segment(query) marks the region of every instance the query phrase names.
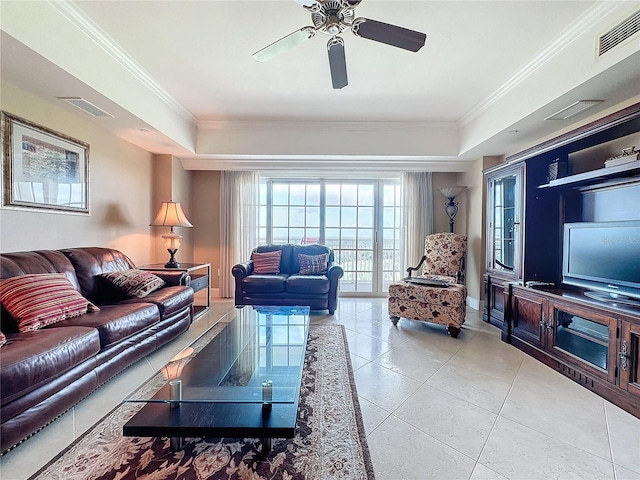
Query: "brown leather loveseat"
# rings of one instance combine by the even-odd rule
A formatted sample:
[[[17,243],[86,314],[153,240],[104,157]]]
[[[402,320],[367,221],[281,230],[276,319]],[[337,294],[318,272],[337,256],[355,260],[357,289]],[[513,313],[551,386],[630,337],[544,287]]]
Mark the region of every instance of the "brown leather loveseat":
[[[235,280],[235,303],[237,307],[245,305],[289,305],[309,306],[311,310],[328,310],[329,314],[333,315],[337,307],[339,280],[343,275],[343,268],[335,262],[333,249],[319,244],[296,245],[292,244],[265,244],[254,248],[250,260],[236,265],[231,269]],[[269,255],[278,253],[271,270],[260,272],[256,267],[260,255]],[[323,264],[317,272],[306,268],[300,263],[305,256],[310,261],[315,258],[323,257]]]
[[[165,281],[163,285],[142,298],[127,295],[103,280],[102,273],[135,271],[135,265],[126,255],[114,249],[95,247],[85,247],[60,250],[43,250],[0,254],[0,280],[26,275],[63,273],[77,291],[99,309],[76,316],[31,331],[20,331],[18,322],[2,305],[0,329],[7,341],[0,348],[0,450],[4,452],[39,430],[128,366],[162,346],[188,329],[192,319],[193,291],[189,286],[189,277],[183,272],[152,272]]]

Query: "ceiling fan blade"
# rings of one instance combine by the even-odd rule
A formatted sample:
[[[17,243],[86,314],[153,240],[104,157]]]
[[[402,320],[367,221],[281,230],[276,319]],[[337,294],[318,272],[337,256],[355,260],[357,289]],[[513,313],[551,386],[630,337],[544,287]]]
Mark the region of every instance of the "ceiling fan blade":
[[[414,52],[416,52],[425,44],[426,38],[426,34],[401,27],[365,18],[358,18],[353,21],[352,30],[354,34],[360,37],[376,41],[404,49]]]
[[[312,27],[304,27],[280,39],[266,47],[253,54],[254,59],[260,62],[265,62],[279,55],[285,51],[315,36],[315,29]]]
[[[311,7],[315,2],[316,4],[315,0],[295,0],[298,4],[304,7]]]
[[[336,36],[330,39],[327,45],[333,88],[336,89],[340,89],[344,87],[348,84],[345,53],[343,38]]]

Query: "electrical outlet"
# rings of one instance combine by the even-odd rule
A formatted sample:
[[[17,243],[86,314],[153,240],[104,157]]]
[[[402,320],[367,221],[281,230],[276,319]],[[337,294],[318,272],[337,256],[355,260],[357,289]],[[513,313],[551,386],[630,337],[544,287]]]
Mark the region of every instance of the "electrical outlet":
[[[217,274],[219,278],[221,274],[221,270],[219,269],[217,269]]]

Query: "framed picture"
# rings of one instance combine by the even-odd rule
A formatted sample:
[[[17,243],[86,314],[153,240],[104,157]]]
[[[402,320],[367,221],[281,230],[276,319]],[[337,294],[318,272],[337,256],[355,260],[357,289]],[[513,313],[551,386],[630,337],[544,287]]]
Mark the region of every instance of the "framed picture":
[[[2,127],[3,165],[3,207],[89,215],[89,148],[88,144],[2,111],[1,116]]]

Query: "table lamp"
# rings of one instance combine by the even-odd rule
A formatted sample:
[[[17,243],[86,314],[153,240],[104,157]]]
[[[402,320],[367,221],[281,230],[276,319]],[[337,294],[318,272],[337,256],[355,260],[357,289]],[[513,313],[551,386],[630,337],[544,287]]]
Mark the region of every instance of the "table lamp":
[[[175,254],[180,247],[182,236],[174,232],[174,227],[193,227],[186,217],[179,202],[168,201],[170,202],[163,202],[161,207],[156,217],[151,226],[170,226],[170,233],[163,235],[164,244],[170,254],[170,258],[169,262],[165,264],[165,268],[177,268],[181,265],[175,260]]]

